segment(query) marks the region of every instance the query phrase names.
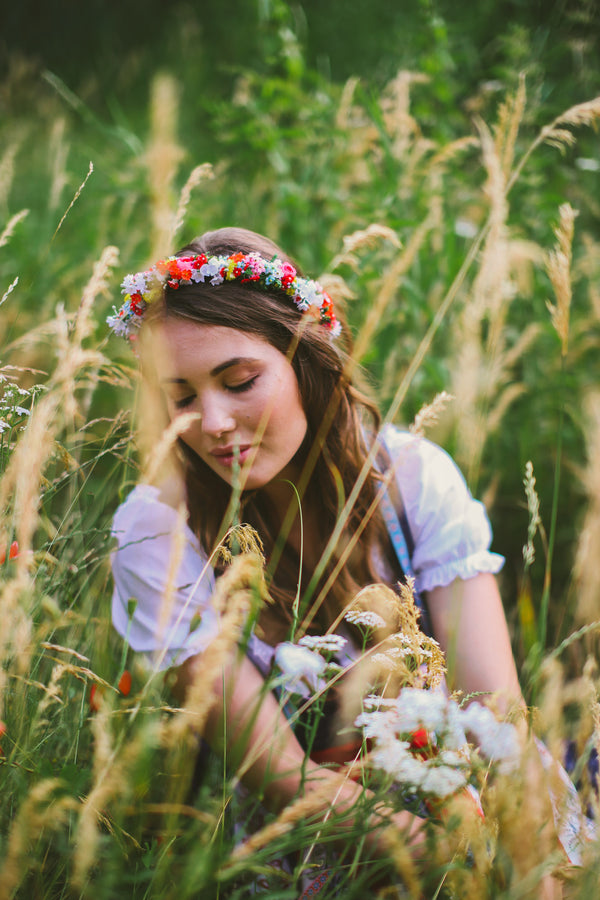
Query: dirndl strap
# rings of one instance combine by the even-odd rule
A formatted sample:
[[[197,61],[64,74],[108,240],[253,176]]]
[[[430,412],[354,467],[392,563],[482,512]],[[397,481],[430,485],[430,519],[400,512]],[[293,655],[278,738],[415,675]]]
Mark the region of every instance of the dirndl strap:
[[[382,514],[390,539],[404,578],[408,577],[415,578],[411,559],[414,552],[414,542],[404,510],[399,516],[387,490],[381,498],[380,505]],[[420,612],[420,626],[422,631],[428,635],[432,635],[428,611],[424,599],[415,588],[414,593],[415,603]]]

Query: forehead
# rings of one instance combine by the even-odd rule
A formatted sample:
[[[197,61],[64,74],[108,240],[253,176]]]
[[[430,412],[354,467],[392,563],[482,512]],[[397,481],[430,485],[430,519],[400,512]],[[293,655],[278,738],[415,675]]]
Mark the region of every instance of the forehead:
[[[161,378],[185,378],[188,373],[197,375],[207,373],[231,360],[239,358],[256,360],[260,362],[276,362],[285,361],[285,357],[262,337],[235,329],[217,325],[206,325],[186,320],[171,318],[164,321],[158,328],[158,350],[156,362]]]

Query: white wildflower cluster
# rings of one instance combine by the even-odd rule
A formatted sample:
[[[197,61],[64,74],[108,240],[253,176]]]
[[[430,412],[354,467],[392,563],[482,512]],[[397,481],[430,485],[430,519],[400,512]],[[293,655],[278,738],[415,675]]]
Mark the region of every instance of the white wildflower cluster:
[[[379,615],[373,611],[357,609],[349,609],[344,615],[344,619],[349,623],[361,627],[375,629],[386,627],[386,621]]]
[[[495,764],[498,771],[505,775],[513,771],[519,766],[520,758],[520,749],[516,728],[508,723],[499,722],[489,709],[477,703],[471,703],[467,708],[461,711],[461,720],[465,729],[474,739],[482,755]]]
[[[363,729],[364,737],[372,741],[374,746],[371,756],[374,766],[392,777],[400,786],[424,797],[442,800],[467,786],[474,760],[466,736],[466,730],[473,736],[482,755],[497,765],[499,772],[509,772],[519,763],[519,748],[516,731],[512,725],[498,722],[489,710],[475,702],[463,710],[441,691],[405,687],[396,700],[383,700],[372,695],[366,698],[364,711],[356,720],[355,724]]]
[[[36,390],[27,390],[8,380],[4,375],[0,374],[0,389],[2,393],[0,400],[0,434],[23,425],[23,420],[31,415],[30,406]]]
[[[326,660],[316,649],[323,650],[322,646],[314,645],[316,650],[306,644],[302,644],[303,638],[300,643],[285,642],[278,645],[275,650],[274,659],[275,666],[279,670],[282,685],[288,693],[298,695],[305,699],[309,699],[315,694],[324,690],[327,686],[328,679],[340,672],[342,667],[335,663]],[[345,639],[339,638],[338,642],[331,640],[325,649],[341,649],[346,643]],[[320,638],[321,642],[328,638],[337,638],[336,634]]]
[[[336,634],[317,635],[319,636],[306,635],[299,640],[298,644],[311,650],[315,650],[322,653],[331,652],[337,652],[343,649],[348,642],[345,638]]]

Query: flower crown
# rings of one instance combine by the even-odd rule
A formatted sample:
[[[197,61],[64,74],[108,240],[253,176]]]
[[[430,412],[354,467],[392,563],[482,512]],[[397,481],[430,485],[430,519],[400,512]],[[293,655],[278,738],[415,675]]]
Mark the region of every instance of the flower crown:
[[[126,276],[122,283],[122,292],[125,296],[125,301],[119,310],[113,307],[115,315],[107,317],[107,323],[114,333],[129,340],[135,340],[145,312],[148,306],[165,285],[176,290],[182,285],[202,282],[217,286],[227,281],[235,281],[271,292],[284,292],[301,312],[307,311],[336,338],[340,334],[341,326],[335,315],[331,298],[318,282],[298,276],[294,266],[276,257],[268,261],[256,252],[247,253],[238,252],[228,256],[208,256],[203,253],[191,256],[169,257],[156,263],[151,269]]]

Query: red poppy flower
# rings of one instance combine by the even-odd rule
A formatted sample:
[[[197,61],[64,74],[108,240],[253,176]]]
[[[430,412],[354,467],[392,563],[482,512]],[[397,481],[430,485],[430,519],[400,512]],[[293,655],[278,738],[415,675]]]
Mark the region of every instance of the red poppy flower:
[[[411,740],[410,745],[412,750],[421,750],[429,746],[430,743],[428,733],[423,727],[414,731],[411,735]]]
[[[10,546],[8,556],[9,560],[15,559],[19,554],[19,549],[17,541],[13,541]],[[6,560],[6,549],[5,547],[0,550],[0,565],[4,564]]]
[[[131,690],[132,682],[132,678],[131,674],[129,670],[125,669],[122,674],[119,680],[118,685],[118,689],[124,696],[128,696]]]
[[[101,695],[97,685],[93,684],[90,690],[89,703],[90,708],[91,712],[98,712],[100,708],[100,697]]]

